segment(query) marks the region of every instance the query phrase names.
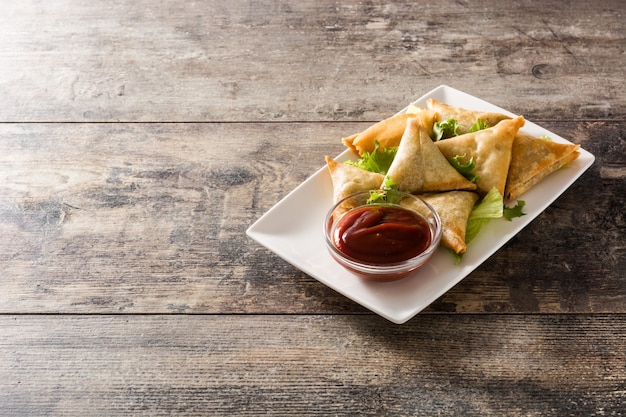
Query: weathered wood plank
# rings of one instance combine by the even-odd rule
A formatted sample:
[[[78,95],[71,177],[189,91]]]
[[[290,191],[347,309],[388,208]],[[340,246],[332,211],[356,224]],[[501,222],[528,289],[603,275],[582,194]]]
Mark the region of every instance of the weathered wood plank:
[[[625,32],[622,1],[520,2],[442,0],[438,2],[220,1],[134,0],[95,2],[25,0],[2,3],[0,26],[0,416],[271,415],[465,415],[622,415],[626,390],[626,218],[626,105]],[[525,116],[583,146],[598,157],[594,166],[543,214],[473,274],[403,326],[392,325],[298,271],[246,237],[244,229],[323,164],[323,157],[343,151],[339,138],[391,114],[416,97],[444,82]]]
[[[378,317],[362,316],[172,316],[0,316],[0,413],[4,416],[32,415],[107,416],[146,415],[286,415],[303,416],[458,415],[503,416],[619,415],[624,409],[623,398],[626,392],[626,321],[623,315],[587,316],[420,315],[404,326],[395,326]]]
[[[471,1],[400,2],[351,2],[289,0],[280,2],[218,1],[197,2],[132,0],[114,2],[39,1],[27,0],[16,3],[4,2],[0,23],[0,97],[0,121],[160,121],[377,120],[396,110],[399,102],[405,103],[441,84],[448,84],[531,118],[610,118],[626,113],[624,52],[626,27],[622,0],[574,1],[545,0],[540,7],[532,2]]]
[[[1,270],[0,313],[331,313],[364,312],[362,308],[295,269],[246,237],[245,229],[287,193],[322,166],[324,154],[336,155],[344,149],[339,138],[367,125],[355,123],[220,123],[210,124],[0,124],[0,262]],[[569,190],[525,230],[462,283],[431,306],[430,312],[626,312],[626,253],[624,249],[626,188],[624,165],[626,157],[624,122],[550,122],[541,124],[581,145],[598,156],[595,165]]]

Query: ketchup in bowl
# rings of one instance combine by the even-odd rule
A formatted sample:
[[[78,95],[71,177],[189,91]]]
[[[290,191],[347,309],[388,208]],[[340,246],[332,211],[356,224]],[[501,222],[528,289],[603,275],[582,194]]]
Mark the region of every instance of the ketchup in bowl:
[[[371,203],[369,198],[372,192],[380,194],[380,190],[358,192],[340,201],[328,212],[324,225],[325,240],[330,254],[340,265],[362,277],[383,281],[390,281],[402,278],[427,263],[438,248],[442,232],[441,221],[435,210],[418,196],[395,191],[393,201]]]
[[[340,219],[334,229],[333,238],[333,243],[339,251],[356,260],[376,264],[389,264],[408,260],[424,252],[429,246],[432,239],[430,228],[426,220],[416,212],[400,206],[386,205],[365,205],[352,210]]]

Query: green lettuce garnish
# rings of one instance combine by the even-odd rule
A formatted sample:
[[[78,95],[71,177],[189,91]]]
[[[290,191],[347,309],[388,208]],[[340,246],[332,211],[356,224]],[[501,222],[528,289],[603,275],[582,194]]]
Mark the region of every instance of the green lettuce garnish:
[[[448,119],[441,122],[435,122],[433,129],[434,141],[438,141],[444,139],[452,137],[457,136],[459,127],[457,120],[453,119]]]
[[[455,169],[471,182],[478,182],[479,176],[473,174],[473,172],[476,167],[472,156],[466,163],[462,163],[461,160],[466,158],[466,155],[456,155],[450,162]]]
[[[344,163],[358,167],[367,171],[378,173],[385,175],[390,167],[397,152],[398,147],[393,147],[381,149],[378,141],[376,139],[374,149],[372,152],[364,152],[357,161],[347,161]]]
[[[476,132],[485,129],[489,128],[490,126],[481,119],[479,117],[470,128],[468,131],[468,133]]]
[[[401,200],[403,196],[398,190],[398,185],[388,176],[386,176],[383,183],[383,188],[379,190],[371,190],[369,198],[366,200],[366,204],[384,203],[393,204],[397,204]]]
[[[520,200],[518,200],[516,206],[511,208],[505,207],[504,207],[503,211],[503,215],[505,219],[510,221],[514,218],[516,217],[520,217],[526,214],[522,212],[524,205],[525,207],[525,202]]]
[[[453,137],[458,135],[458,131],[460,127],[457,120],[451,118],[444,121],[439,122],[435,122],[433,129],[433,140],[436,141]],[[479,117],[470,128],[467,133],[470,133],[489,128],[490,126],[481,119]]]
[[[470,214],[467,224],[465,241],[468,243],[476,237],[483,225],[492,219],[502,217],[504,212],[504,208],[503,197],[494,186],[481,201],[477,203]]]

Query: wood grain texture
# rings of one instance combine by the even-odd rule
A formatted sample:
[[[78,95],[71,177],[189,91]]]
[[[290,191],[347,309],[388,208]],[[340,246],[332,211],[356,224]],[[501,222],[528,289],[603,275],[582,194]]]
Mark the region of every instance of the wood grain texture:
[[[0,316],[0,411],[1,415],[128,416],[134,415],[289,416],[402,416],[427,415],[502,416],[620,415],[624,410],[623,398],[626,393],[626,321],[623,315],[577,316],[421,315],[405,326],[391,326],[381,318],[366,316],[121,316],[67,317]]]
[[[245,236],[245,229],[296,186],[322,166],[324,155],[335,155],[344,150],[339,138],[364,127],[364,123],[221,123],[213,124],[0,124],[0,261],[4,286],[0,294],[0,313],[329,313],[364,312],[362,308],[318,283]],[[499,312],[546,313],[626,312],[626,253],[624,249],[626,189],[624,166],[626,155],[624,122],[561,122],[539,123],[598,155],[593,167],[534,222],[458,286],[429,307],[431,312]]]
[[[0,397],[0,416],[369,416],[616,416],[626,414],[626,218],[626,81],[624,1],[390,1],[262,0],[206,1],[150,0],[80,1],[0,1]],[[245,236],[246,228],[324,164],[324,155],[338,155],[344,148],[339,139],[392,114],[412,100],[444,83],[515,112],[582,146],[596,156],[596,163],[539,217],[462,282],[404,325],[393,325],[312,279]]]
[[[397,108],[397,102],[407,102],[444,82],[530,118],[610,118],[626,111],[624,58],[626,25],[622,0],[572,1],[547,0],[542,2],[458,1],[419,2],[407,1],[268,1],[154,1],[80,2],[69,0],[47,2],[29,0],[4,3],[0,23],[0,96],[6,105],[0,106],[0,121],[157,121],[260,121],[379,120]]]

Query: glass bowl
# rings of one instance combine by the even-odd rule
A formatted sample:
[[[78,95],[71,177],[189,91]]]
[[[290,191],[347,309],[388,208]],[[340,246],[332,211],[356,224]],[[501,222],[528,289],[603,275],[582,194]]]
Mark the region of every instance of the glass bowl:
[[[327,247],[332,257],[345,268],[364,278],[380,281],[391,281],[400,279],[417,270],[429,261],[439,246],[442,233],[441,221],[436,211],[427,203],[418,196],[394,190],[369,190],[356,193],[341,200],[330,209],[324,221],[324,234]]]

